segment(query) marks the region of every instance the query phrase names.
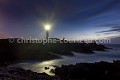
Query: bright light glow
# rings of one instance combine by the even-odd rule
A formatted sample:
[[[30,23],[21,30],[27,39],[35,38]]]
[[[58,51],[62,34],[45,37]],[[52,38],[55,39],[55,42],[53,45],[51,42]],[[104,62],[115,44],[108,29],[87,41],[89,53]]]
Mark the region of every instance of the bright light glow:
[[[52,25],[47,24],[46,26],[45,24],[45,30],[50,30],[51,26]]]

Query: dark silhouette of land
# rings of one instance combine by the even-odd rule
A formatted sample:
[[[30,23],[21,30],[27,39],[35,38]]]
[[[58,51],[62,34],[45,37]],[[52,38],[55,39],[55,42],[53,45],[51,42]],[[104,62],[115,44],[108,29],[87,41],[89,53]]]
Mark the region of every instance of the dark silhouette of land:
[[[92,63],[77,63],[74,65],[63,65],[60,67],[58,67],[54,70],[52,70],[53,73],[61,79],[59,80],[120,80],[120,61],[113,61],[113,63],[111,63],[100,61],[102,62]]]
[[[56,77],[50,76],[45,73],[39,73],[33,72],[30,70],[25,70],[21,68],[15,67],[0,67],[0,80],[60,80]]]
[[[95,52],[93,51],[104,51],[110,48],[108,48],[101,44],[96,44],[95,42],[91,43],[83,43],[85,42],[79,43],[62,43],[62,44],[58,42],[56,43],[48,43],[44,44],[40,43],[17,43],[15,38],[13,43],[10,43],[8,39],[1,39],[0,42],[0,79],[7,80],[46,80],[120,80],[120,61],[115,61],[112,63],[105,62],[91,63],[77,63],[74,65],[62,65],[62,67],[57,67],[57,65],[55,70],[51,70],[52,73],[55,73],[55,76],[50,76],[44,73],[39,73],[33,72],[29,70],[25,70],[21,68],[11,67],[7,66],[15,62],[29,60],[47,60],[51,59],[62,58],[58,55],[75,56],[71,53],[74,52],[86,54],[91,54]],[[45,67],[46,70],[50,68],[49,67]]]
[[[91,63],[77,63],[74,65],[63,65],[60,67],[56,67],[56,69],[55,70],[51,70],[51,72],[55,73],[55,76],[50,76],[45,73],[39,73],[33,72],[30,70],[25,70],[21,68],[13,67],[0,67],[0,79],[3,80],[120,80],[120,61],[115,61],[112,63],[105,62],[101,61],[103,62]]]
[[[60,56],[57,56],[59,55],[74,56],[72,53],[73,52],[81,53],[86,54],[90,54],[94,53],[94,50],[101,51],[105,51],[105,49],[109,49],[103,45],[99,44],[99,45],[94,42],[92,43],[88,43],[88,44],[83,42],[81,43],[58,43],[60,42],[54,43],[48,43],[44,44],[40,43],[17,43],[17,38],[16,40],[15,38],[13,43],[10,43],[8,39],[0,39],[0,63],[2,64],[6,64],[10,62],[14,62],[28,60],[46,60],[60,58]],[[59,54],[57,55],[55,54]]]

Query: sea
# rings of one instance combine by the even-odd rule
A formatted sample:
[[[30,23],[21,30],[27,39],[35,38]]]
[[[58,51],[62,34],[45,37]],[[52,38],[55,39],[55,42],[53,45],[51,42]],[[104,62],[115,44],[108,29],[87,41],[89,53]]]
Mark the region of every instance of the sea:
[[[106,44],[104,45],[113,49],[106,49],[106,51],[93,51],[96,53],[90,54],[77,53],[73,52],[74,56],[60,56],[63,58],[61,59],[48,60],[44,61],[30,61],[26,62],[28,61],[17,63],[11,66],[15,66],[20,67],[26,70],[31,70],[38,73],[42,73],[44,72],[48,74],[49,75],[55,75],[49,71],[52,69],[55,69],[54,65],[55,66],[57,66],[66,65],[80,63],[91,63],[98,62],[102,61],[113,62],[113,60],[120,60],[120,44]],[[50,68],[46,70],[45,67],[49,67]]]

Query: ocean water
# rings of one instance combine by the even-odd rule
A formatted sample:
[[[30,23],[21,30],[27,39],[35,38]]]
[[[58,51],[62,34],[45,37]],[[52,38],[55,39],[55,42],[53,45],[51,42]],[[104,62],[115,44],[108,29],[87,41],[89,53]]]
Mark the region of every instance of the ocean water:
[[[21,67],[27,70],[28,69],[32,70],[32,71],[40,73],[44,72],[50,75],[54,75],[54,74],[50,73],[50,70],[55,68],[53,67],[54,65],[61,66],[63,64],[67,65],[71,64],[80,63],[85,63],[83,62],[88,63],[92,63],[102,61],[112,62],[114,60],[120,60],[120,45],[116,44],[115,46],[115,44],[109,45],[111,44],[107,45],[109,44],[105,45],[114,49],[107,49],[107,51],[93,51],[96,53],[92,54],[88,54],[76,53],[73,52],[75,56],[70,57],[66,56],[60,56],[64,59],[60,59],[50,60],[40,62],[38,61],[34,62],[32,61],[28,62],[24,62],[15,64],[15,66]],[[47,70],[45,70],[45,67],[49,67],[49,69]]]
[[[117,49],[120,49],[120,44],[105,44],[105,46]]]

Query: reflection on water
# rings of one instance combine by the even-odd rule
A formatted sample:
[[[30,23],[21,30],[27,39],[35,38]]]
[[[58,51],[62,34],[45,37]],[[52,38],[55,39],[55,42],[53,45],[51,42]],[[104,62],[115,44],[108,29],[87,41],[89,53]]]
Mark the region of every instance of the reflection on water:
[[[44,72],[50,75],[54,75],[54,74],[50,73],[50,70],[55,68],[53,67],[54,65],[61,66],[63,64],[73,64],[81,62],[86,62],[91,63],[95,62],[104,61],[112,62],[114,60],[120,60],[120,49],[116,50],[112,50],[101,52],[103,51],[95,51],[95,53],[93,54],[84,54],[74,53],[75,56],[71,57],[63,56],[62,55],[63,59],[59,59],[51,60],[40,62],[31,62],[19,63],[15,65],[21,67],[25,69],[29,69],[35,72],[41,73]],[[45,67],[49,67],[49,69],[47,70],[45,70]]]

